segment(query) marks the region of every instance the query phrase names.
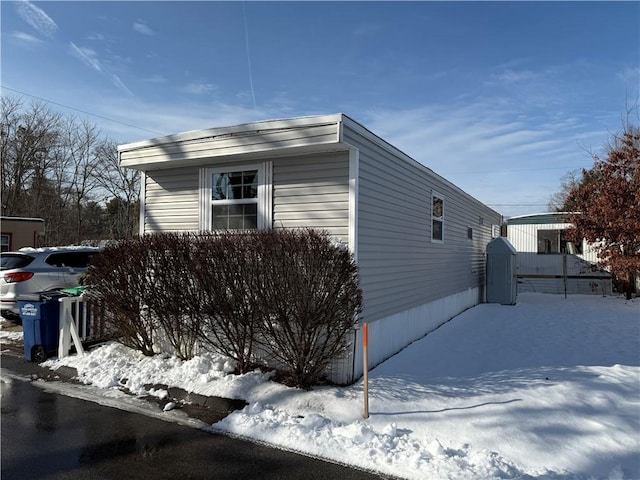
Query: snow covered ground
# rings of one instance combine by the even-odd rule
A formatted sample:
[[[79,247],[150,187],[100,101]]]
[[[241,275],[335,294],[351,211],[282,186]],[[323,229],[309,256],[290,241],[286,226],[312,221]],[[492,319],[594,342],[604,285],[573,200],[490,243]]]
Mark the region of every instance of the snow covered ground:
[[[83,356],[45,362],[52,369],[65,365],[76,367],[83,382],[108,390],[125,386],[134,392],[145,393],[144,384],[161,383],[202,394],[244,399],[250,404],[210,428],[327,459],[409,479],[470,479],[513,478],[576,479],[640,479],[640,299],[629,301],[612,297],[521,294],[515,306],[484,304],[467,311],[370,372],[370,419],[363,419],[363,382],[347,387],[323,387],[307,392],[273,383],[269,375],[256,372],[240,376],[230,375],[233,366],[222,357],[206,354],[185,362],[169,356],[146,358],[118,344],[107,344]]]

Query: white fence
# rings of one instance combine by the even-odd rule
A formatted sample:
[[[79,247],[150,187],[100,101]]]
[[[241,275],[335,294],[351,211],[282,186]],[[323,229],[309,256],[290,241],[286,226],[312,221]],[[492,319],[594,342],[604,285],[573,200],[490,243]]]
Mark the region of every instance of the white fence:
[[[104,327],[103,316],[98,314],[98,309],[93,305],[81,296],[65,297],[59,299],[59,328],[58,357],[61,358],[68,356],[72,344],[79,355],[83,355],[84,351],[83,342],[85,342],[102,339],[107,337]]]

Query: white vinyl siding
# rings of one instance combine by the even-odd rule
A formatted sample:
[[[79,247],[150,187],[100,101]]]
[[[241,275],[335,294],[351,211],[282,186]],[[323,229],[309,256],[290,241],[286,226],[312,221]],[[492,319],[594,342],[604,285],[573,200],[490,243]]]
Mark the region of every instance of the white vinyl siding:
[[[143,178],[145,182],[144,189],[144,209],[143,213],[144,227],[143,233],[197,231],[199,227],[199,207],[200,203],[199,188],[199,169],[195,167],[171,169],[158,170],[147,172]]]
[[[294,228],[307,227],[326,231],[335,238],[347,244],[349,233],[349,153],[346,151],[327,154],[309,155],[300,157],[279,158],[273,162],[273,208],[273,228]]]
[[[609,275],[595,268],[598,258],[592,244],[582,241],[582,253],[574,255],[570,254],[566,255],[566,273],[565,270],[564,255],[555,253],[544,254],[538,253],[538,239],[540,231],[552,232],[564,230],[571,227],[571,224],[562,222],[550,223],[541,223],[534,217],[548,217],[551,222],[554,214],[542,214],[538,216],[531,216],[532,223],[525,223],[526,219],[516,217],[514,224],[507,222],[507,237],[518,253],[517,257],[518,291],[523,293],[529,291],[560,294],[565,292],[564,274],[568,276],[566,287],[569,294],[609,294],[612,290],[611,280]]]
[[[265,212],[266,229],[272,225],[276,228],[295,228],[306,227],[324,230],[346,244],[349,236],[349,154],[345,151],[301,157],[281,157],[273,161],[272,184],[267,174],[265,189],[273,200],[272,206],[265,201],[266,208],[273,208],[271,212]],[[185,167],[178,169],[164,169],[147,172],[144,193],[144,233],[167,231],[191,231],[206,230],[210,224],[209,214],[202,210],[209,198],[203,199],[201,192],[202,184],[201,174],[205,180],[214,170],[209,168]],[[230,170],[242,170],[250,167],[254,168],[256,164],[240,162],[215,166],[215,171]],[[272,213],[273,221],[268,217]]]
[[[358,132],[344,125],[343,140],[359,150],[358,245],[357,249],[361,286],[363,290],[365,308],[362,317],[371,322],[473,288],[483,289],[485,274],[485,248],[491,237],[491,224],[501,224],[501,216],[447,181],[415,162],[392,153],[378,144],[367,140]],[[445,243],[432,243],[431,192],[445,199]],[[474,228],[473,240],[468,240],[466,232],[470,225]],[[487,220],[480,225],[480,216]]]
[[[538,260],[536,257],[538,252],[538,230],[549,231],[568,229],[571,225],[567,223],[548,223],[546,224],[509,224],[507,228],[509,240],[519,253],[530,253],[535,255],[527,255],[528,260],[520,266],[524,268],[529,272],[535,271]],[[583,241],[580,246],[583,253],[576,255],[581,258],[592,263],[596,263],[598,259],[593,249],[590,245]]]

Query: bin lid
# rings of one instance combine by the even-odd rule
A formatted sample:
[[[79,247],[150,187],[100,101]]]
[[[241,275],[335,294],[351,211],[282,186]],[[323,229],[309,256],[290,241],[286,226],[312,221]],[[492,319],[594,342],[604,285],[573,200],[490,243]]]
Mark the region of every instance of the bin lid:
[[[20,295],[17,297],[17,301],[22,302],[39,302],[40,300],[40,296],[37,292],[36,294],[24,294]]]
[[[62,290],[51,290],[47,291],[39,292],[40,298],[43,301],[57,300],[57,299],[70,296],[70,294],[65,292]]]
[[[61,292],[72,295],[76,296],[80,296],[84,291],[86,287],[82,286],[77,286],[79,287],[75,287],[63,289],[62,288]]]

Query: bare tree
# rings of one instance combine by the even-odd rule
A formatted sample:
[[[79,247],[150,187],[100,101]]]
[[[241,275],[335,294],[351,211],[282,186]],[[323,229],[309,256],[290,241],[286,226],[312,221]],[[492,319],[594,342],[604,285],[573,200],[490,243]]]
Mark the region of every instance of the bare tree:
[[[59,114],[51,111],[43,101],[25,104],[21,98],[2,96],[0,111],[0,153],[2,160],[1,214],[9,216],[31,216],[44,218],[46,223],[46,242],[50,244],[79,243],[89,236],[93,239],[112,238],[129,238],[137,233],[138,211],[137,202],[140,177],[138,172],[119,169],[116,143],[104,138],[97,127],[87,120]]]
[[[61,119],[60,115],[50,110],[42,103],[34,102],[25,111],[21,100],[3,96],[1,103],[1,122],[2,138],[1,145],[2,167],[2,215],[21,215],[25,216],[36,215],[42,199],[42,193],[52,159],[51,154],[58,138]]]
[[[72,118],[69,122],[69,128],[65,132],[69,145],[69,153],[71,162],[69,191],[73,199],[73,205],[75,213],[75,228],[76,240],[78,244],[83,238],[83,220],[82,216],[84,203],[91,199],[91,195],[99,185],[98,178],[98,164],[96,158],[96,150],[100,141],[98,128],[84,119],[78,123]]]
[[[113,238],[125,239],[130,238],[138,233],[140,174],[137,170],[120,168],[116,142],[107,139],[97,147],[96,154],[98,165],[98,174],[100,188],[104,189],[112,199],[106,204],[110,233]]]
[[[560,190],[553,194],[549,197],[548,206],[549,211],[564,212],[569,212],[574,210],[574,207],[568,203],[569,193],[581,183],[582,179],[582,174],[580,170],[572,170],[563,175],[560,180],[561,180]]]

